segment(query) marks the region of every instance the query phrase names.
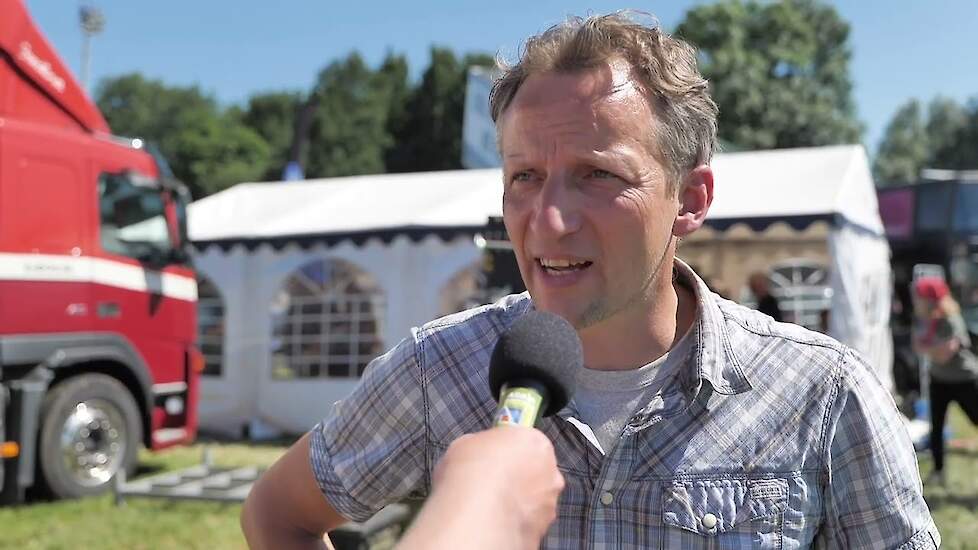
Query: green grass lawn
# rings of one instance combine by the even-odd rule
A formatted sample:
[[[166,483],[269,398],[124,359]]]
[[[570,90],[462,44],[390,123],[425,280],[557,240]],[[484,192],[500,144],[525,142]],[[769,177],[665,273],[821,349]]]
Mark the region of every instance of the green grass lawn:
[[[23,549],[131,549],[135,550],[218,549],[246,548],[238,523],[240,505],[194,502],[171,503],[157,500],[129,499],[123,507],[115,507],[111,495],[84,500],[57,502],[42,502],[16,508],[0,508],[0,548]],[[946,487],[925,486],[925,495],[944,539],[944,549],[978,549],[978,432],[956,406],[952,406],[951,417],[955,443],[947,458],[948,483]],[[287,441],[279,445],[212,444],[214,463],[223,466],[269,465],[284,451]],[[159,453],[143,453],[140,458],[140,473],[144,475],[193,465],[201,462],[202,444],[175,449]],[[923,452],[920,456],[921,475],[925,478],[932,468],[929,456]]]
[[[168,502],[160,500],[130,499],[121,507],[116,506],[111,495],[82,500],[55,502],[38,502],[15,508],[0,508],[0,548],[23,549],[124,549],[128,550],[199,549],[228,549],[247,548],[239,527],[240,505],[200,502]],[[270,465],[287,448],[284,442],[278,445],[211,444],[214,464],[222,466]],[[155,453],[143,452],[140,457],[139,476],[190,466],[201,462],[203,445],[197,445]]]
[[[953,432],[953,439],[945,456],[945,470],[948,480],[944,487],[929,484],[924,487],[925,496],[942,536],[943,541],[942,548],[950,550],[978,549],[978,431],[956,405],[951,405],[950,420]],[[921,476],[925,479],[932,470],[932,462],[928,453],[920,453],[919,459]]]

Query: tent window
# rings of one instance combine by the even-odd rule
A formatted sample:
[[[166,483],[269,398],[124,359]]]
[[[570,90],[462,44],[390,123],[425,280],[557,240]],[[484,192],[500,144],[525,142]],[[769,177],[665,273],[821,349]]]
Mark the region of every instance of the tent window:
[[[302,266],[288,278],[271,307],[273,326],[272,351],[272,377],[278,379],[307,378],[358,378],[368,363],[384,350],[380,335],[380,321],[383,317],[386,305],[384,296],[376,282],[368,273],[349,263],[339,260],[318,260]]]
[[[771,292],[778,300],[785,321],[795,323],[810,329],[824,332],[828,329],[824,326],[823,313],[830,310],[832,291],[829,285],[829,274],[826,267],[818,263],[800,259],[786,261],[773,265],[770,271]]]
[[[485,288],[483,268],[481,260],[457,273],[441,288],[439,299],[439,309],[441,315],[447,315],[475,307],[494,301]]]
[[[197,305],[198,319],[198,342],[205,361],[205,366],[202,374],[208,376],[218,376],[222,375],[224,336],[225,332],[224,319],[224,302],[215,285],[207,278],[202,275],[198,275],[198,301]]]

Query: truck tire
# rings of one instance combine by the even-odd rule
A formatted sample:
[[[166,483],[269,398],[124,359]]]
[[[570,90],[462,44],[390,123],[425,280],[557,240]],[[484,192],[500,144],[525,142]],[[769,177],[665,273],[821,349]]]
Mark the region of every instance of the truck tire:
[[[38,466],[42,488],[52,496],[58,498],[72,498],[99,494],[111,488],[111,483],[117,472],[123,470],[130,474],[134,471],[141,438],[140,414],[135,401],[127,388],[117,380],[107,375],[92,373],[69,378],[55,386],[45,397],[41,412]]]

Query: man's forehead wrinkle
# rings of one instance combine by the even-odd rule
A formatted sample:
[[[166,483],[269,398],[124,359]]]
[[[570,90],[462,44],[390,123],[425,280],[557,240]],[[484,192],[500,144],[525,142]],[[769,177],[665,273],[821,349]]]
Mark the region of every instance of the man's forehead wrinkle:
[[[551,105],[535,107],[526,107],[522,109],[522,116],[520,120],[514,127],[518,135],[524,134],[526,128],[535,128],[543,130],[550,136],[560,136],[580,133],[584,126],[595,132],[599,131],[600,124],[602,117],[596,106],[596,102],[589,101],[587,102],[577,102],[576,109],[571,117],[562,116],[558,117],[553,115],[550,109]]]
[[[620,93],[627,92],[634,89],[634,85],[630,82],[620,82],[614,84],[611,89],[608,95],[611,96],[616,95]]]
[[[599,152],[606,148],[606,140],[601,138],[600,118],[589,111],[572,120],[545,118],[538,119],[536,126],[545,132],[541,135],[536,136],[538,141],[531,143],[526,141],[527,135],[517,130],[515,144],[523,145],[517,150],[506,154],[507,159],[522,159],[534,154],[534,150],[547,156],[556,156],[563,147],[579,151],[580,147],[575,138],[584,135],[590,135],[588,152]]]

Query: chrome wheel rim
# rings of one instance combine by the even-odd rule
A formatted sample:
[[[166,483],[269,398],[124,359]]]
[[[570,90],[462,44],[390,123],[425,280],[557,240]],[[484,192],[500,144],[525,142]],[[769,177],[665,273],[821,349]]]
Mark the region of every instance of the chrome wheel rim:
[[[126,450],[126,438],[124,418],[118,408],[109,402],[102,399],[91,399],[79,403],[70,411],[63,425],[60,439],[63,462],[67,471],[77,484],[88,487],[101,485],[109,481],[121,467]]]

